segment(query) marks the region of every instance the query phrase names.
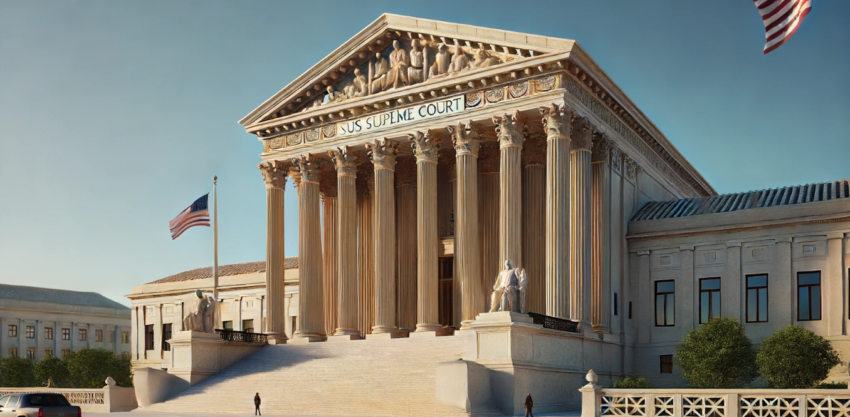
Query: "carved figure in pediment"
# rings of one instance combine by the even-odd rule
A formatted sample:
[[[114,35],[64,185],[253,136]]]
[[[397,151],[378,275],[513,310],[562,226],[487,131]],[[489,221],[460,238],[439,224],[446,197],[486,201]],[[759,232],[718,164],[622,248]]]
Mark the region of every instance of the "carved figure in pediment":
[[[347,97],[345,92],[338,92],[334,90],[332,86],[328,86],[326,90],[327,90],[327,94],[328,100],[322,104],[322,105],[340,102],[345,101]]]
[[[359,68],[354,68],[354,78],[349,86],[351,87],[351,94],[347,94],[349,98],[358,97],[363,97],[367,95],[368,91],[368,81],[366,76],[362,75]]]
[[[383,90],[395,89],[401,86],[409,84],[407,75],[410,64],[407,51],[402,49],[398,40],[393,40],[393,46],[394,50],[390,53],[389,60],[390,68],[388,72],[387,77],[384,82],[384,86]]]
[[[447,46],[444,44],[439,44],[435,58],[435,62],[430,67],[428,77],[431,78],[436,78],[444,76],[448,73],[452,61],[451,56],[447,50]]]
[[[424,54],[422,48],[421,40],[412,40],[412,48],[409,54],[410,62],[410,66],[407,70],[407,79],[410,84],[418,83],[423,81],[424,69]]]
[[[486,68],[491,66],[496,65],[501,63],[501,59],[492,55],[488,52],[482,49],[476,49],[473,53],[473,61],[471,65],[474,69]]]
[[[313,101],[309,106],[304,106],[306,107],[300,111],[305,112],[319,107],[323,105],[323,101],[322,97],[319,97],[319,98]]]
[[[379,51],[376,55],[376,59],[372,79],[372,87],[371,89],[373,94],[384,91],[390,67],[388,62]]]
[[[462,72],[468,70],[469,68],[470,61],[463,50],[460,46],[456,46],[454,54],[451,60],[451,64],[448,73],[450,74],[454,74]]]

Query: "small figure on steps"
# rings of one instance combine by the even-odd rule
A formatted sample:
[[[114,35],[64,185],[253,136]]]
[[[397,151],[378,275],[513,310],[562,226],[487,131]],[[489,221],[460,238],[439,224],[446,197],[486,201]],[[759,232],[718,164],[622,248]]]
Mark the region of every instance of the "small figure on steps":
[[[533,405],[533,401],[530,393],[529,392],[525,400],[525,402],[526,412],[525,417],[533,417],[532,409]]]
[[[255,410],[255,415],[261,415],[260,409],[261,399],[258,392],[256,394],[254,398]]]

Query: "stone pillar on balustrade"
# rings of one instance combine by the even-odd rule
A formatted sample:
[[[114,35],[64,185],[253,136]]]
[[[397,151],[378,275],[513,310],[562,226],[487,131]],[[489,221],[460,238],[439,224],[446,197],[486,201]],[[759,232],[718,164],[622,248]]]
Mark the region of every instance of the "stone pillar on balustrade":
[[[570,269],[571,319],[579,322],[579,331],[588,332],[593,331],[590,322],[590,298],[591,233],[592,229],[591,214],[592,205],[591,160],[592,128],[587,118],[580,117],[575,119],[573,124],[572,147],[570,155]]]
[[[525,125],[527,116],[518,111],[512,114],[505,114],[501,116],[493,117],[496,135],[499,143],[500,153],[500,186],[499,209],[499,263],[510,260],[514,268],[523,268],[522,248],[522,150],[527,130]]]
[[[284,303],[285,291],[284,274],[285,270],[284,261],[285,257],[284,242],[284,193],[289,167],[281,161],[263,163],[259,165],[266,186],[267,216],[266,291],[268,302],[264,327],[260,330],[268,335],[268,343],[273,344],[281,344],[286,343],[287,339],[285,328],[287,316]]]
[[[546,212],[545,231],[546,239],[545,246],[546,254],[545,258],[546,270],[545,274],[546,292],[546,315],[566,319],[570,318],[571,297],[570,276],[570,155],[573,113],[562,104],[553,104],[547,107],[540,108],[544,130],[547,142],[546,159]]]
[[[337,176],[334,169],[321,171],[319,188],[322,205],[323,285],[323,313],[325,325],[325,331],[327,335],[333,334],[338,325],[338,239],[338,205]]]
[[[591,287],[590,320],[595,332],[600,333],[608,333],[610,327],[611,311],[611,239],[615,237],[611,236],[611,183],[612,179],[610,163],[610,157],[612,145],[604,133],[594,131],[591,153],[592,208],[591,217]]]
[[[462,289],[461,318],[461,330],[466,330],[475,319],[476,315],[484,311],[484,289],[481,284],[481,268],[478,208],[477,160],[482,136],[478,127],[471,122],[467,125],[461,124],[447,127],[452,136],[456,153],[457,185],[457,208],[455,238],[455,261],[457,265],[457,273],[456,278],[460,279]]]
[[[298,181],[299,207],[298,219],[299,223],[299,301],[298,329],[293,336],[293,340],[314,342],[325,340],[326,334],[324,329],[323,304],[323,285],[322,236],[320,216],[319,191],[319,161],[308,155],[302,155],[292,161],[300,178]]]
[[[351,151],[348,146],[328,151],[336,169],[337,191],[337,211],[336,226],[338,231],[336,239],[337,248],[335,262],[337,269],[337,287],[331,288],[325,288],[325,292],[336,292],[336,303],[333,307],[337,313],[337,327],[332,334],[347,337],[359,335],[358,326],[358,300],[357,219],[356,171],[359,160],[358,155]]]
[[[366,144],[374,169],[375,176],[374,183],[374,191],[375,269],[375,322],[371,332],[377,334],[386,333],[391,333],[396,330],[396,293],[395,289],[396,255],[394,176],[398,146],[394,141],[383,139]]]
[[[411,143],[416,162],[417,173],[416,178],[416,244],[417,254],[416,258],[417,288],[417,317],[416,332],[430,332],[440,330],[442,326],[439,322],[439,276],[437,208],[437,179],[438,153],[442,138],[438,132],[429,131],[425,133],[419,132],[408,136]]]

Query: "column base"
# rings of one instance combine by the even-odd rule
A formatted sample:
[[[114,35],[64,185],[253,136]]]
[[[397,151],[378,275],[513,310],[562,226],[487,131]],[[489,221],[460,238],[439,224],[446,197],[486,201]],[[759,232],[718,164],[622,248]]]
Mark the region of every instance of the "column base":
[[[267,343],[271,345],[277,345],[286,344],[289,338],[283,333],[267,333]]]
[[[327,337],[324,333],[316,332],[309,332],[297,331],[290,340],[289,343],[303,343],[320,342],[325,341]]]
[[[359,339],[360,332],[356,329],[336,328],[332,336],[354,335],[356,335]]]
[[[587,337],[598,337],[593,326],[587,321],[579,321],[578,327],[578,331]]]
[[[379,325],[377,326],[373,326],[372,329],[372,334],[378,334],[391,333],[397,331],[398,329],[392,326]]]
[[[443,329],[442,325],[438,324],[432,324],[420,323],[416,325],[416,332],[435,332]]]

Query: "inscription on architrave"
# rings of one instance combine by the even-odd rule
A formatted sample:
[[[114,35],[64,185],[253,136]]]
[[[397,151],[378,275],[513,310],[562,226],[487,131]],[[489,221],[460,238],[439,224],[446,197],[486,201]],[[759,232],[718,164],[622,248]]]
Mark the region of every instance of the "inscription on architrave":
[[[465,95],[400,109],[396,109],[367,116],[354,120],[338,123],[336,136],[339,137],[381,129],[460,112],[465,109]]]

